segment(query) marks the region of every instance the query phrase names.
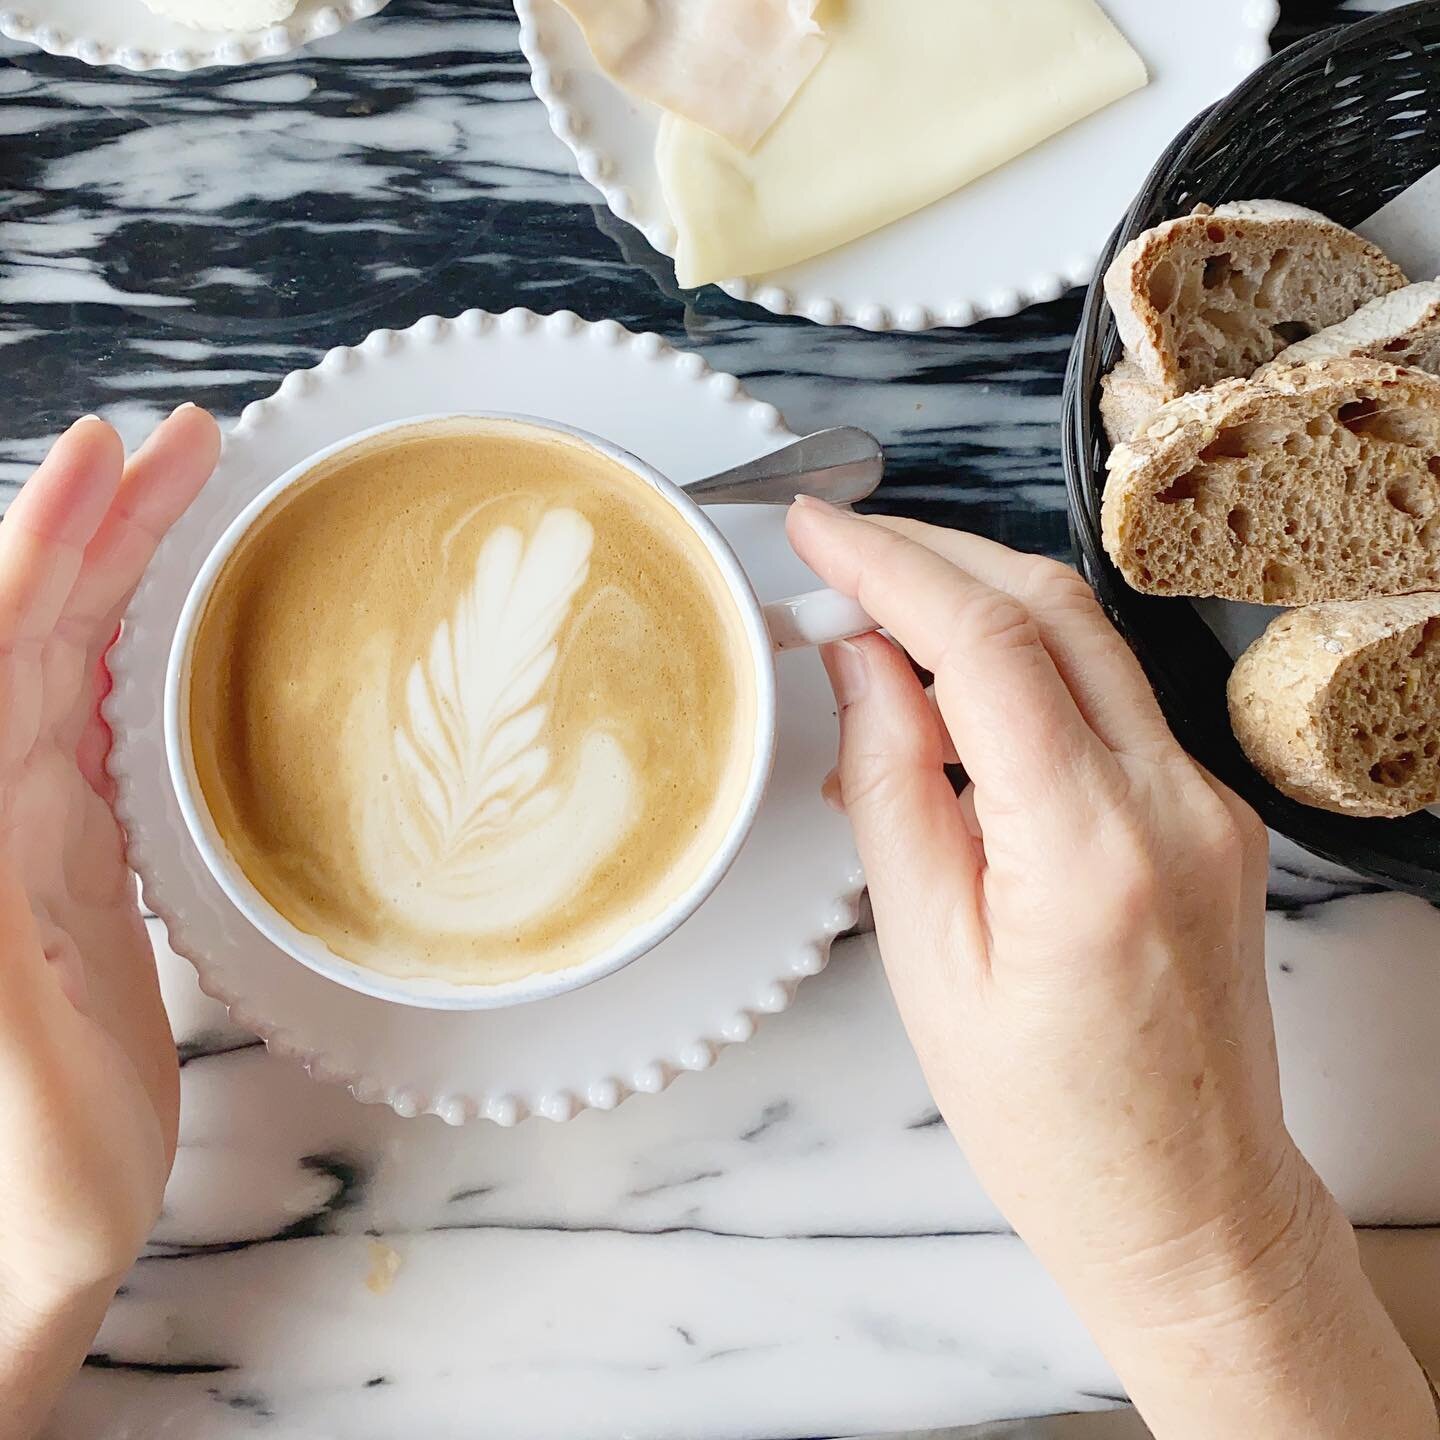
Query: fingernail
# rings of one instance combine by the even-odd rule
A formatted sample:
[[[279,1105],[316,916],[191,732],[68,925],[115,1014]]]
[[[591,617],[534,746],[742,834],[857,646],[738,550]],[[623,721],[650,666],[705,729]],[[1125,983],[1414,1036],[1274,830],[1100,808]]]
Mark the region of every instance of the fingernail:
[[[186,411],[200,408],[194,402],[186,401],[174,409],[169,418],[174,418]]]
[[[822,784],[821,793],[822,798],[829,807],[838,813],[842,814],[846,813],[843,797],[840,778],[838,770],[832,769]]]
[[[838,506],[822,498],[813,495],[805,494],[795,496],[794,504],[797,508],[821,512],[844,519],[852,519],[859,518],[847,507]]]
[[[841,641],[824,648],[823,657],[839,707],[843,710],[862,698],[868,690],[869,680],[868,663],[862,650],[851,641]]]
[[[73,424],[72,427],[78,426],[88,421],[100,421],[100,417],[92,413],[88,413],[78,418]]]

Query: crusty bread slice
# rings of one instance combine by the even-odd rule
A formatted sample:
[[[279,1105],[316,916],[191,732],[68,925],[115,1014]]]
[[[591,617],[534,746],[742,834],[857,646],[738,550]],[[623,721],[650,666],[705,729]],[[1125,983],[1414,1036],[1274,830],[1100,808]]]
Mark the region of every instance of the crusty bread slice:
[[[1285,349],[1261,372],[1332,358],[1370,358],[1440,374],[1440,280],[1416,283],[1374,299],[1347,319]]]
[[[1274,360],[1255,373],[1261,378],[1274,370],[1325,359],[1369,358],[1440,374],[1440,281],[1425,281],[1392,291],[1369,302],[1351,317],[1283,350]],[[1131,439],[1166,401],[1163,389],[1149,381],[1134,360],[1122,360],[1102,383],[1101,414],[1112,446]]]
[[[1440,801],[1440,593],[1311,606],[1278,618],[1237,663],[1228,686],[1234,732],[1256,768],[1279,789],[1301,802],[1345,814],[1389,818],[1412,814]]]
[[[1204,596],[1288,606],[1440,588],[1440,378],[1370,360],[1332,360],[1277,371],[1262,379],[1228,381],[1163,406],[1134,440],[1114,450],[1101,513],[1106,550],[1134,589],[1157,594]]]
[[[1231,377],[1247,377],[1294,342],[1347,318],[1368,301],[1406,285],[1405,275],[1378,248],[1317,212],[1279,201],[1253,201],[1198,208],[1193,214],[1163,223],[1138,237],[1123,249],[1106,274],[1105,288],[1128,354],[1165,401]]]
[[[1134,360],[1122,359],[1102,381],[1100,408],[1103,423],[1112,447],[1132,438],[1166,401],[1163,390],[1148,379]]]

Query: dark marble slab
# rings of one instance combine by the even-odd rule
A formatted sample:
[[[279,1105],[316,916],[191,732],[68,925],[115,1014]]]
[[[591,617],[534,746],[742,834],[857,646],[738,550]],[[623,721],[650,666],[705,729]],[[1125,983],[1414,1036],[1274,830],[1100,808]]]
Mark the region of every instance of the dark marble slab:
[[[8,46],[0,67],[0,343],[7,363],[0,418],[0,481],[15,483],[69,417],[98,409],[133,435],[189,397],[231,417],[285,373],[378,326],[402,327],[425,313],[528,305],[655,330],[736,372],[800,427],[847,420],[872,426],[892,447],[891,474],[879,504],[933,521],[974,528],[1021,547],[1060,553],[1067,549],[1058,436],[1059,396],[1079,295],[964,331],[874,336],[772,317],[714,291],[678,293],[668,262],[606,211],[572,169],[530,92],[506,0],[397,0],[379,17],[322,46],[266,68],[176,77],[101,72]],[[1279,44],[1333,22],[1344,6],[1290,0]]]

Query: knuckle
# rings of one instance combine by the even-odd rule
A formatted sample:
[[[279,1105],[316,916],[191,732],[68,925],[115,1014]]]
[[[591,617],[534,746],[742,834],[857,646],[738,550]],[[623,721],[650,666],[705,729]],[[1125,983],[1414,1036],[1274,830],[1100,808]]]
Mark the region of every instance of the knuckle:
[[[1021,650],[1041,645],[1038,625],[1027,606],[1013,596],[985,587],[967,593],[958,599],[953,609],[942,654],[946,661],[959,654],[979,650]]]
[[[1230,801],[1206,787],[1207,794],[1193,808],[1191,822],[1192,844],[1207,866],[1227,871],[1237,869],[1258,852],[1268,848],[1268,834],[1258,816],[1243,803]]]
[[[1222,811],[1198,819],[1195,828],[1195,844],[1208,866],[1229,869],[1239,864],[1244,852],[1244,845],[1239,827]]]
[[[1118,843],[1108,847],[1105,859],[1105,886],[1121,915],[1133,916],[1153,911],[1159,902],[1163,888],[1161,871],[1156,859],[1155,848],[1149,837],[1129,832]]]
[[[1026,587],[1027,592],[1049,607],[1099,616],[1101,611],[1091,586],[1075,569],[1059,561],[1045,557],[1036,557],[1033,561]]]
[[[1058,561],[1038,559],[1026,589],[1038,608],[1048,615],[1080,623],[1093,632],[1093,639],[1115,655],[1133,662],[1133,654],[1110,620],[1090,584],[1078,571]]]
[[[1170,856],[1163,819],[1144,800],[1118,795],[1111,798],[1104,813],[1082,840],[1082,853],[1077,859],[1078,871],[1094,877],[1099,883],[1093,887],[1095,901],[1118,901],[1122,915],[1153,909],[1160,903],[1166,890]]]
[[[840,778],[841,799],[846,812],[853,813],[889,808],[895,803],[899,786],[899,777],[894,767],[878,756],[865,754],[853,757],[842,768]]]
[[[1237,801],[1230,806],[1232,822],[1237,830],[1239,844],[1243,857],[1248,858],[1255,856],[1269,857],[1269,833],[1267,827],[1256,812],[1243,802]]]

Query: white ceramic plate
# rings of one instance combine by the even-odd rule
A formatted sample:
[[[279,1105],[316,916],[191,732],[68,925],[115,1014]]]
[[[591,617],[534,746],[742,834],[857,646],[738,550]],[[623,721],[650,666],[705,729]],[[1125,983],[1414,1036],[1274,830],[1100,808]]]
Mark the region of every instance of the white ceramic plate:
[[[1192,117],[1224,95],[1269,56],[1268,36],[1278,16],[1278,0],[1103,0],[1105,8],[1147,61],[1152,84],[930,208],[829,254],[774,274],[724,283],[723,290],[779,314],[799,314],[823,324],[850,324],[873,330],[920,330],[1007,315],[1089,281],[1103,243],[1163,149]],[[673,256],[676,239],[662,197],[653,154],[660,111],[623,93],[597,69],[578,28],[555,0],[516,0],[523,50],[531,64],[534,89],[548,110],[552,127],[616,216],[638,227],[656,249]]]
[[[115,684],[105,712],[116,735],[111,767],[119,783],[119,810],[147,902],[166,923],[172,948],[195,963],[203,989],[229,1006],[234,1019],[322,1079],[347,1084],[362,1100],[387,1102],[403,1115],[431,1112],[454,1124],[480,1115],[506,1125],[536,1113],[561,1121],[587,1107],[610,1109],[631,1093],[660,1091],[681,1071],[706,1069],[722,1046],[750,1038],[758,1016],[786,1009],[801,978],[824,969],[833,936],[852,925],[863,881],[848,825],[818,797],[838,740],[833,700],[817,655],[797,652],[779,659],[779,744],[774,780],[746,849],[713,896],[675,935],[640,961],[583,991],[507,1010],[451,1014],[407,1008],[353,993],[303,967],[263,939],[233,907],[195,853],[167,776],[161,718],[162,677],[182,602],[205,556],[233,517],[269,482],[318,449],[377,422],[449,410],[495,410],[548,417],[608,437],[682,483],[768,452],[792,439],[775,407],[752,400],[733,376],[713,372],[699,355],[677,353],[656,335],[632,335],[614,322],[587,324],[568,312],[542,318],[518,309],[498,317],[474,310],[452,321],[430,316],[405,332],[377,331],[357,347],[332,350],[315,370],[289,375],[273,397],[250,405],[226,440],[219,468],[198,501],[164,541],[131,606],[111,662]],[[814,587],[815,579],[788,550],[779,507],[722,507],[713,512],[766,600]]]
[[[72,57],[96,66],[111,65],[135,71],[161,70],[188,71],[215,65],[240,65],[283,55],[309,42],[333,34],[348,23],[380,12],[390,0],[301,0],[290,19],[258,32],[240,34],[193,29],[155,14],[140,0],[21,0],[0,10],[0,35],[36,45],[49,54]]]

